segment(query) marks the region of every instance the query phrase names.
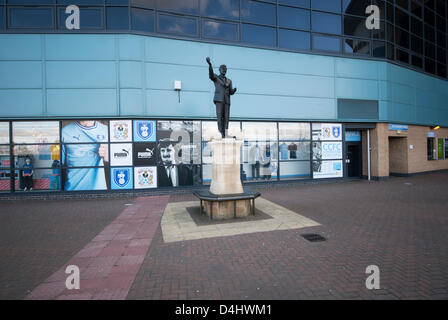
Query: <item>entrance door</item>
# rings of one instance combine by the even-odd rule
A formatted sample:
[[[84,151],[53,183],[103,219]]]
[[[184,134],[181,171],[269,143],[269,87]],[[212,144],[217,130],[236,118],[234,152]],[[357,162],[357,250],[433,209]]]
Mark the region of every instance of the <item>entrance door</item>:
[[[347,172],[347,176],[350,177],[361,177],[361,144],[359,143],[347,143],[346,158]]]

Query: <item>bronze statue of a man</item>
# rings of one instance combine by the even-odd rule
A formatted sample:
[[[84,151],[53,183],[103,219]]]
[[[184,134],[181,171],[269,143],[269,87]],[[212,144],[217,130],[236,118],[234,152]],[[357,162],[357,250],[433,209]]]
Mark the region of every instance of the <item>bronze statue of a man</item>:
[[[219,69],[221,75],[214,74],[211,62],[209,57],[207,57],[206,60],[209,66],[209,77],[214,83],[215,87],[214,102],[216,106],[216,112],[217,116],[218,128],[223,138],[225,138],[225,134],[229,124],[230,102],[230,95],[232,95],[238,90],[232,87],[232,81],[226,77],[227,68],[226,65],[221,65]]]

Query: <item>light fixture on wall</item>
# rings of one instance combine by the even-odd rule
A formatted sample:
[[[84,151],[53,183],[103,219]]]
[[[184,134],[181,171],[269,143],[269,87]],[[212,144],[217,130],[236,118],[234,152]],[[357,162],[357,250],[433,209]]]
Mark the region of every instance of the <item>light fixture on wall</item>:
[[[438,125],[434,125],[436,126],[431,126],[430,129],[432,130],[436,130],[440,129],[440,126]]]
[[[174,83],[174,90],[178,92],[178,103],[180,103],[180,92],[182,88],[182,84],[180,80],[175,80]]]

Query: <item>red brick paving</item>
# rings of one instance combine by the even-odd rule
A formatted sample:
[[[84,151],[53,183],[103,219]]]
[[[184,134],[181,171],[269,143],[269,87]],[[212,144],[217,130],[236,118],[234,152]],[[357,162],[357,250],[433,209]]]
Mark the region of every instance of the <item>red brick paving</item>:
[[[125,299],[149,248],[156,229],[159,223],[165,207],[168,202],[169,196],[137,198],[132,206],[127,206],[125,210],[110,224],[61,268],[31,292],[25,299],[79,299],[83,300],[92,299]],[[64,269],[69,265],[77,265],[80,270],[80,289],[69,290],[65,288],[65,280],[67,276]]]
[[[261,190],[263,197],[323,224],[316,227],[294,230],[266,232],[218,238],[213,238],[173,243],[163,243],[161,229],[157,230],[149,252],[128,295],[127,299],[448,299],[448,211],[447,206],[448,174],[444,173],[404,178],[392,178],[387,181],[374,182],[360,181],[319,185],[280,186]],[[365,286],[365,268],[372,263],[380,267],[380,290],[368,290]],[[304,233],[318,233],[329,239],[324,242],[310,243],[300,236]],[[172,201],[185,201],[195,199],[186,195],[172,196]]]
[[[164,243],[160,227],[160,218],[169,197],[140,198],[126,201],[134,203],[98,231],[65,261],[64,267],[44,278],[28,297],[36,299],[277,299],[448,299],[448,223],[447,206],[448,174],[442,173],[406,178],[392,178],[386,181],[374,182],[360,181],[314,185],[276,186],[260,189],[265,198],[319,222],[321,226],[295,230],[276,231],[170,243]],[[58,253],[56,239],[52,238],[53,247],[42,245],[51,232],[46,232],[40,240],[36,238],[29,248],[39,250],[38,255],[27,261],[30,272],[40,271],[33,269],[33,259],[41,261],[49,260]],[[75,264],[81,268],[81,290],[65,290],[65,265]],[[371,264],[379,265],[381,273],[381,290],[367,290],[365,286],[365,268]],[[23,251],[18,252],[4,249],[0,266],[4,271],[14,255],[20,257]],[[39,217],[52,208],[55,202],[50,202],[33,212],[33,223],[40,225]],[[311,243],[300,237],[304,233],[319,233],[328,239],[324,242]],[[9,281],[4,272],[0,281],[2,295],[11,297],[5,286]],[[196,199],[190,195],[171,195],[170,201],[183,201]],[[18,239],[28,235],[16,227]],[[29,287],[31,282],[23,281],[21,288]],[[12,235],[4,243],[14,243]],[[77,207],[82,209],[83,203],[77,201]],[[17,225],[28,223],[22,219]],[[86,208],[93,204],[86,202]]]

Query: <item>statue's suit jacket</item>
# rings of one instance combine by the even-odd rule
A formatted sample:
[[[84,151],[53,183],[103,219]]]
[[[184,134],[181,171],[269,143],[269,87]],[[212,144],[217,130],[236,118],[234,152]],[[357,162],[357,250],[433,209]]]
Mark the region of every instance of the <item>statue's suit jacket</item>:
[[[211,81],[213,81],[215,86],[214,103],[220,102],[231,105],[230,104],[230,95],[234,95],[234,90],[232,87],[232,82],[229,78],[224,78],[224,79],[219,76],[215,74],[210,70],[209,76]]]

